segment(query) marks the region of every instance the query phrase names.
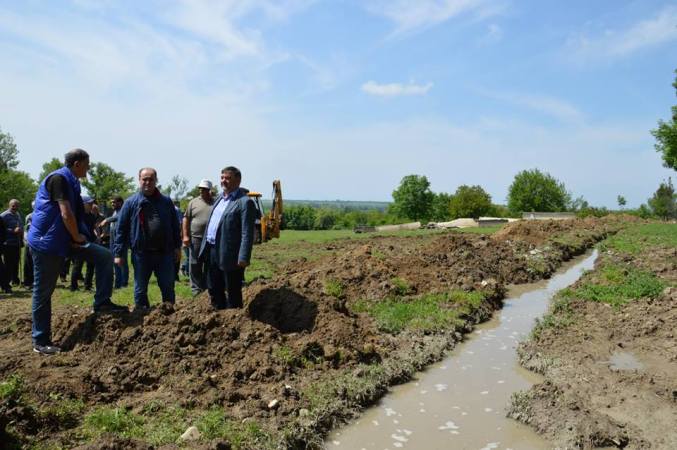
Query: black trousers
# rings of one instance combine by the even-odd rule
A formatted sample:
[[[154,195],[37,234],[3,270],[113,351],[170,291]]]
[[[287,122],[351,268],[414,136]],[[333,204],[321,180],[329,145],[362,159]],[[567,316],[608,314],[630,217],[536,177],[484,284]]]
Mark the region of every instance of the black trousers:
[[[7,273],[7,277],[8,281],[13,283],[17,285],[20,284],[19,275],[20,255],[21,251],[21,247],[18,245],[4,245],[3,250],[3,256],[6,269]]]
[[[243,308],[242,289],[244,277],[244,268],[237,268],[232,270],[224,271],[220,269],[218,261],[218,253],[216,247],[209,245],[209,251],[207,284],[208,292],[213,306],[218,309],[235,308]]]
[[[73,263],[71,275],[71,282],[70,286],[72,290],[76,290],[78,287],[78,281],[82,279],[82,270],[84,264],[86,267],[84,282],[85,289],[91,289],[93,284],[94,270],[94,264],[90,262],[86,262],[82,259],[78,258],[73,258]]]
[[[30,247],[27,244],[24,248],[23,276],[23,282],[24,286],[28,287],[33,285],[34,279],[34,274],[33,261]]]
[[[0,259],[0,288],[1,288],[6,291],[10,291],[11,290],[10,279],[4,263],[1,257]]]

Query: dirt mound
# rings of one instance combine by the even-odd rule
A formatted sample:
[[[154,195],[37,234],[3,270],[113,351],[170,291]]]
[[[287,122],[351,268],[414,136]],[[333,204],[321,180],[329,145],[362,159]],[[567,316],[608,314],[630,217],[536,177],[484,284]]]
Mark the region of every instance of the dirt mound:
[[[492,237],[496,240],[509,240],[526,242],[535,245],[541,245],[556,236],[573,231],[579,231],[595,229],[606,226],[609,221],[592,217],[583,219],[547,220],[542,220],[520,221],[510,223],[497,232]]]

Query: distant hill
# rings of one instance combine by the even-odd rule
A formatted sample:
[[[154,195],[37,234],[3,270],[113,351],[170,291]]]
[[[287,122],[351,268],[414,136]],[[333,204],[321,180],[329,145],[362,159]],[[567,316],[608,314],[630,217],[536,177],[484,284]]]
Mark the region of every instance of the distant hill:
[[[367,201],[328,200],[294,200],[284,199],[284,206],[310,206],[316,208],[325,208],[354,211],[358,210],[362,211],[373,210],[385,211],[391,202]],[[271,205],[271,199],[264,199],[262,200],[264,208],[268,209]]]

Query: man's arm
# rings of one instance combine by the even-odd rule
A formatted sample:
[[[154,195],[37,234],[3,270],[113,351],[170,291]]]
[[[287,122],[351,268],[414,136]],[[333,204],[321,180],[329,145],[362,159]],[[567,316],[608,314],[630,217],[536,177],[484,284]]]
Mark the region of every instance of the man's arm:
[[[182,224],[182,232],[183,240],[182,238],[183,246],[186,247],[190,246],[190,221],[187,216],[187,214],[183,217]]]
[[[246,197],[245,206],[241,214],[241,228],[242,230],[240,248],[238,256],[238,266],[243,268],[249,266],[251,255],[254,237],[255,222],[256,216],[256,208],[252,200]]]
[[[113,254],[115,258],[115,263],[120,265],[123,263],[122,256],[129,242],[130,224],[130,200],[127,200],[123,205],[116,217],[118,224],[115,229],[115,235],[110,237],[114,240],[113,250]]]
[[[85,236],[79,232],[77,221],[70,204],[69,200],[59,200],[58,203],[62,219],[67,230],[71,236],[71,238],[75,243],[80,244],[84,244],[88,241]]]

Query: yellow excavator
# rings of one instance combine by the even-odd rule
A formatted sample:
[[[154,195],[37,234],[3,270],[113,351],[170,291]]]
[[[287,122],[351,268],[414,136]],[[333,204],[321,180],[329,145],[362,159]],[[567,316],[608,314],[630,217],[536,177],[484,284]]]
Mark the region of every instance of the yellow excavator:
[[[247,195],[252,198],[257,208],[259,217],[256,221],[255,239],[253,243],[258,244],[268,241],[273,238],[279,238],[283,212],[283,204],[280,180],[273,180],[272,204],[269,211],[265,212],[261,201],[262,193],[250,191]]]

